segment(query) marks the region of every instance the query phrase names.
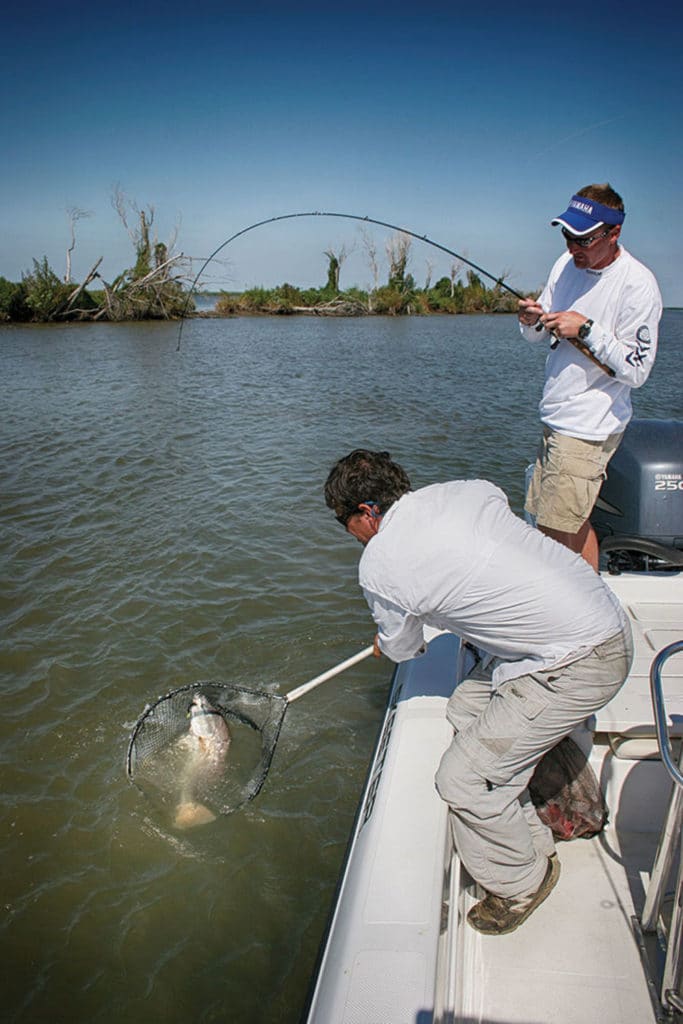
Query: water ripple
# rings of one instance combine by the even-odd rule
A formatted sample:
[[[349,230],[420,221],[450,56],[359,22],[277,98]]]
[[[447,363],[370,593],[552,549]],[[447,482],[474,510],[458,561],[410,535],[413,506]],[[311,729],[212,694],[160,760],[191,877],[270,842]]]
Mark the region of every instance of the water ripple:
[[[405,464],[416,486],[457,476],[487,476],[505,487],[519,510],[524,466],[536,447],[543,353],[521,343],[510,318],[456,317],[407,320],[206,320],[186,324],[183,351],[176,353],[177,325],[91,325],[0,330],[0,373],[4,384],[0,463],[3,646],[0,650],[0,756],[4,791],[0,853],[3,857],[4,1019],[17,1024],[52,1024],[58,1006],[66,1019],[108,1024],[125,1020],[296,1022],[389,685],[390,665],[370,659],[289,708],[269,775],[257,802],[195,834],[176,834],[125,777],[124,760],[131,728],[149,701],[199,678],[230,682],[282,694],[366,646],[374,632],[356,583],[357,549],[324,508],[320,489],[331,462],[355,446],[382,447]],[[680,415],[677,385],[683,344],[683,314],[667,312],[654,379],[634,397],[640,416]]]

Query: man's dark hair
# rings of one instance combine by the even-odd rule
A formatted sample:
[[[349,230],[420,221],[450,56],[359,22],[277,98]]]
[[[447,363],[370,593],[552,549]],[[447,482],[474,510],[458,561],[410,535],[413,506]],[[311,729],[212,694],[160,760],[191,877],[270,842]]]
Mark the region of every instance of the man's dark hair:
[[[607,183],[602,183],[585,186],[576,193],[577,196],[589,199],[624,213],[624,204],[620,195]]]
[[[386,512],[390,506],[404,494],[411,490],[410,480],[401,466],[392,461],[388,452],[374,452],[362,449],[357,449],[335,463],[328,476],[324,490],[326,505],[332,509],[339,520],[345,524],[351,516],[357,512],[360,504],[374,502],[382,513]]]

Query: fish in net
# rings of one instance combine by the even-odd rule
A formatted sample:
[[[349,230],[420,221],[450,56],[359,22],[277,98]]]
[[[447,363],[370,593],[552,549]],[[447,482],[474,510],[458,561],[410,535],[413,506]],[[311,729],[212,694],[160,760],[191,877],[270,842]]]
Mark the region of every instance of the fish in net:
[[[127,773],[132,782],[151,799],[176,828],[184,829],[208,823],[220,815],[230,814],[251,800],[261,789],[271,762],[287,704],[287,698],[217,682],[199,682],[170,692],[145,709],[132,734],[127,755]]]
[[[252,690],[227,683],[206,681],[190,684],[170,692],[145,708],[136,725],[129,742],[126,763],[128,777],[159,809],[175,828],[185,829],[210,822],[220,815],[231,814],[253,799],[260,791],[268,774],[286,711],[290,704],[317,686],[371,655],[374,648],[370,646],[284,695]]]

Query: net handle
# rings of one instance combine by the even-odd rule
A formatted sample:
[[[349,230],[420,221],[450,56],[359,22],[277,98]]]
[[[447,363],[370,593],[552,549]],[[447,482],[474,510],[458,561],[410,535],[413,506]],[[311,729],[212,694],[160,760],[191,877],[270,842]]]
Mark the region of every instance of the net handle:
[[[339,674],[373,654],[374,646],[372,645],[365,648],[349,658],[289,692],[284,696],[288,704],[296,700],[319,685]]]
[[[373,644],[363,649],[344,661],[285,694],[284,698],[288,704],[296,700],[317,686],[339,674],[373,654],[375,649]],[[437,637],[444,635],[450,631],[426,626],[425,642],[429,643]]]

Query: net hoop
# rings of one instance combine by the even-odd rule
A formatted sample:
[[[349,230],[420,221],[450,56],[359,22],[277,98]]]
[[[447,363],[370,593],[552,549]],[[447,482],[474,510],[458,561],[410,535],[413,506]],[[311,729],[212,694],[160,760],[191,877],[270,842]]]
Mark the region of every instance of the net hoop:
[[[231,814],[252,800],[260,791],[268,774],[288,704],[285,696],[216,681],[198,681],[172,690],[145,707],[131,734],[126,755],[126,773],[131,783],[146,796],[153,796],[167,804],[175,802],[163,789],[171,789],[164,760],[172,757],[172,752],[189,728],[188,708],[192,695],[202,693],[227,722],[232,738],[221,779],[213,783],[209,793],[202,793],[201,799],[215,816]],[[241,759],[235,757],[235,747],[243,751]]]

